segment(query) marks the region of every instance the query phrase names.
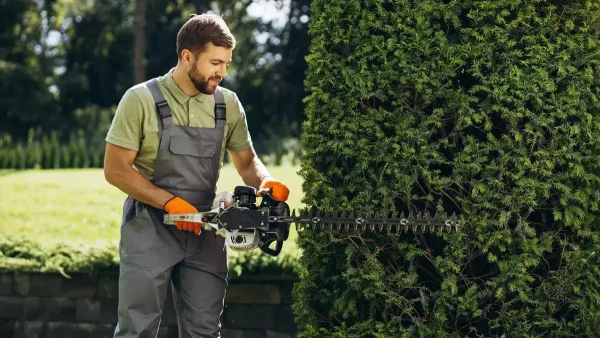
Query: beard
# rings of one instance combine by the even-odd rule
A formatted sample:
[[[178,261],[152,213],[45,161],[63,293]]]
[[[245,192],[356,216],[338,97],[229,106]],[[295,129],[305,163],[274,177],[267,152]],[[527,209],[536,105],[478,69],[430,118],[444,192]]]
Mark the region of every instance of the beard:
[[[210,95],[214,94],[219,83],[221,79],[220,77],[212,77],[208,78],[201,75],[198,71],[195,64],[188,73],[190,79],[198,91],[205,94]],[[212,80],[216,81],[217,84],[209,82]]]

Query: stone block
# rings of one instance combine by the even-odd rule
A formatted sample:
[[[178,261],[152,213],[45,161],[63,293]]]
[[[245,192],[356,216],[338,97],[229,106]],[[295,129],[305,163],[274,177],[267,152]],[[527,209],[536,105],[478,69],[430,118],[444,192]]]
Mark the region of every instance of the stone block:
[[[110,276],[103,276],[98,279],[97,290],[97,297],[102,298],[118,298],[118,277]]]
[[[48,310],[49,306],[48,303],[49,299],[45,298],[33,297],[24,297],[24,305],[23,318],[21,319],[34,323],[38,321],[46,321],[48,318]]]
[[[46,338],[51,338],[74,337],[79,337],[81,334],[81,332],[78,332],[77,324],[70,323],[66,322],[48,322],[46,332]]]
[[[290,306],[280,305],[274,312],[274,325],[271,329],[282,332],[295,332],[298,330],[294,320],[295,318],[292,310]]]
[[[251,330],[233,329],[229,329],[223,328],[221,331],[221,337],[224,338],[266,338],[268,337],[265,331],[263,330]]]
[[[108,338],[113,336],[114,328],[109,325],[105,324],[77,323],[62,322],[47,322],[46,338],[55,338],[78,337]]]
[[[98,300],[84,298],[76,299],[76,320],[79,322],[99,322],[101,317],[101,302]]]
[[[238,277],[236,273],[230,274],[229,282],[246,283],[254,282],[265,283],[270,283],[284,281],[299,281],[298,275],[292,274],[274,274],[259,272],[261,273],[245,273],[241,276]]]
[[[275,284],[265,284],[251,283],[249,284],[233,283],[227,287],[225,300],[227,303],[266,304],[277,304],[281,303],[281,296],[279,286]]]
[[[19,321],[18,324],[19,328],[14,338],[45,338],[46,323],[42,321]]]
[[[11,296],[0,296],[0,320],[19,320],[22,318],[24,305],[23,304],[23,298],[19,297]]]
[[[75,275],[68,279],[64,279],[62,282],[62,297],[81,298],[90,298],[95,297],[97,290],[97,277],[92,275],[86,275],[83,274],[79,275]]]
[[[88,336],[91,338],[97,338],[95,337],[102,338],[112,338],[115,330],[115,324],[101,323],[92,326],[92,333]]]
[[[221,337],[224,338],[242,338],[243,332],[245,331],[241,330],[233,329],[229,329],[223,328],[221,331]]]
[[[13,291],[15,295],[24,296],[28,296],[30,292],[31,279],[31,275],[27,273],[15,273],[13,276]]]
[[[246,329],[251,330],[270,329],[274,328],[275,312],[278,308],[277,306],[262,304],[257,304],[253,305],[249,304],[229,304],[224,317],[224,324],[223,326],[229,329]]]
[[[297,337],[297,333],[288,333],[276,331],[268,330],[266,332],[266,338],[295,338]]]
[[[282,281],[279,286],[280,290],[281,298],[281,304],[289,305],[293,303],[293,292],[294,282],[292,281]]]
[[[8,274],[4,273],[0,273],[0,296],[7,296],[12,295],[12,276]]]
[[[48,319],[50,321],[57,321],[70,322],[75,321],[77,312],[76,309],[76,301],[73,299],[65,297],[56,297],[48,299],[47,303],[48,309],[47,307]]]
[[[18,323],[16,320],[8,319],[4,319],[0,318],[0,337],[5,338],[3,337],[10,338],[14,337],[22,332],[22,329],[20,333]]]
[[[62,289],[63,281],[65,278],[59,275],[54,275],[36,274],[31,276],[31,281],[29,293],[32,296],[40,296],[45,297],[62,296]]]
[[[243,330],[242,338],[267,338],[266,332],[263,330]]]
[[[101,313],[99,318],[100,322],[105,323],[116,324],[118,320],[117,312],[118,310],[118,299],[100,299],[101,305]]]

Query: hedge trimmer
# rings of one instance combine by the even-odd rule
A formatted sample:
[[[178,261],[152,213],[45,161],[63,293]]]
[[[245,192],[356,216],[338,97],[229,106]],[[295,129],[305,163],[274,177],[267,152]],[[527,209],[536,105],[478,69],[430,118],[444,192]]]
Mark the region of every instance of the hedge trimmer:
[[[280,253],[284,242],[288,237],[291,224],[295,224],[298,231],[310,230],[315,231],[329,230],[337,232],[387,231],[399,234],[403,232],[423,232],[458,231],[460,223],[454,214],[450,217],[443,215],[431,216],[428,212],[408,215],[383,213],[326,212],[311,210],[301,210],[297,216],[295,209],[291,214],[287,203],[273,200],[270,196],[270,190],[261,191],[262,201],[258,207],[256,203],[256,188],[245,186],[237,186],[232,195],[233,203],[227,207],[224,200],[219,201],[218,207],[210,211],[190,214],[166,214],[164,218],[164,224],[173,224],[177,221],[197,222],[213,229],[226,239],[228,247],[236,251],[246,251],[253,250],[258,248],[269,255],[276,256]],[[268,248],[274,241],[276,244],[274,249]]]

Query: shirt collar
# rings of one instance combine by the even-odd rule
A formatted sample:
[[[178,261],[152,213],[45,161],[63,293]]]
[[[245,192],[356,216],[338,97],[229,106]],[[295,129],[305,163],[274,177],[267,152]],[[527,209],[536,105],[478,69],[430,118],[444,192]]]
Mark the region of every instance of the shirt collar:
[[[165,76],[165,84],[167,88],[172,94],[180,104],[184,104],[188,102],[188,100],[193,98],[200,102],[204,102],[206,94],[200,93],[194,96],[190,96],[184,93],[175,82],[173,78],[173,74],[174,68],[172,68]]]

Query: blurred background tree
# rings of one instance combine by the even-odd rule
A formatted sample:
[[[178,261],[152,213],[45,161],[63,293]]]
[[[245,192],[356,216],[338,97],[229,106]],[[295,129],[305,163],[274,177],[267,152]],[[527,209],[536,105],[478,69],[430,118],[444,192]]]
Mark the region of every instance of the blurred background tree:
[[[265,161],[275,164],[288,160],[295,163],[301,154],[298,139],[303,119],[303,83],[309,39],[307,28],[310,0],[225,0],[219,1],[191,0],[6,0],[0,3],[0,108],[5,113],[0,115],[0,168],[95,167],[102,165],[104,140],[116,106],[123,93],[135,84],[166,73],[177,61],[175,49],[176,34],[190,13],[210,12],[222,15],[238,41],[228,76],[221,85],[236,92],[246,110],[250,130],[258,152]]]

